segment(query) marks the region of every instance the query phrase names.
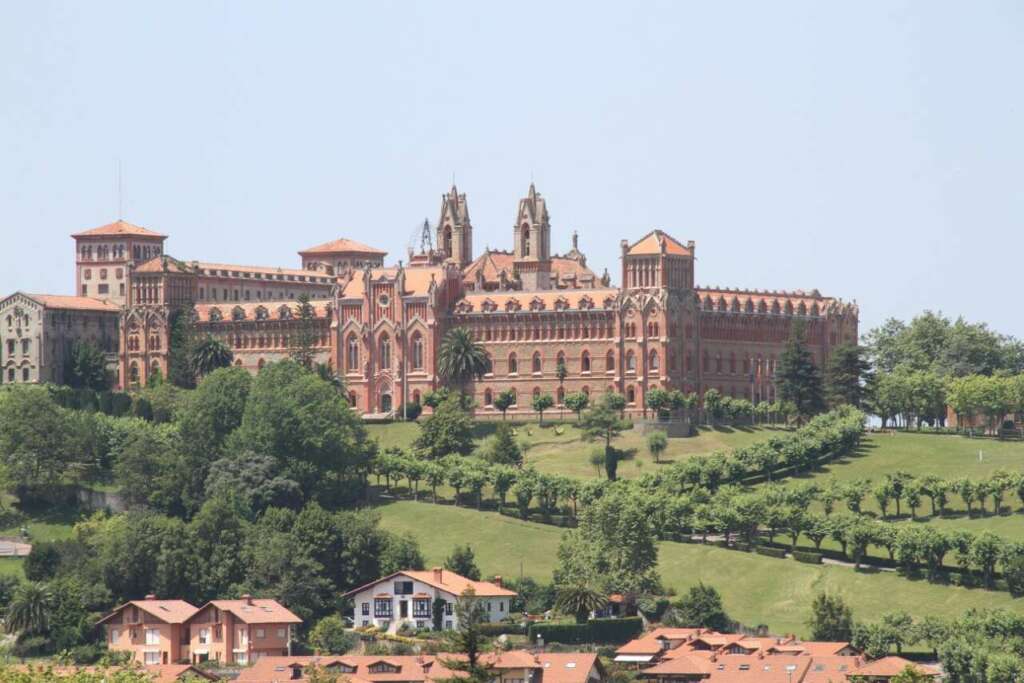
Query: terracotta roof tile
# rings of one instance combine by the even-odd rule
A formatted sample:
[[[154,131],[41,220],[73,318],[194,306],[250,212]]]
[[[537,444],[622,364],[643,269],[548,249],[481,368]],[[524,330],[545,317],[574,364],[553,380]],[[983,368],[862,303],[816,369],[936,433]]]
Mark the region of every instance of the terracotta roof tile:
[[[219,273],[215,275],[208,271],[223,271],[243,273],[257,273],[267,275],[284,275],[301,276],[309,278],[316,278],[315,282],[326,279],[333,283],[336,278],[323,272],[299,269],[293,269],[274,267],[198,262],[197,267],[203,272],[199,274],[209,277],[222,277]]]
[[[99,620],[98,624],[105,622],[129,606],[134,606],[147,613],[158,618],[168,624],[180,624],[186,622],[197,612],[198,608],[183,600],[174,600],[146,599],[130,601],[115,608],[111,613]]]
[[[341,238],[303,250],[299,252],[300,255],[315,254],[350,253],[386,255],[387,252],[358,242],[347,238]]]
[[[711,673],[713,666],[707,659],[683,654],[672,658],[663,660],[655,665],[643,670],[644,676],[661,676],[702,675]]]
[[[664,243],[665,252],[671,255],[692,256],[692,250],[661,230],[656,229],[650,232],[639,240],[628,247],[627,255],[653,255],[660,254]]]
[[[132,224],[122,220],[121,220],[95,228],[73,234],[74,238],[85,237],[122,236],[126,235],[133,236],[151,237],[165,239],[166,235],[161,234],[139,226]]]
[[[133,272],[138,274],[153,273],[189,273],[193,271],[184,263],[177,259],[166,255],[162,255],[153,258],[136,267]]]
[[[87,297],[40,294],[24,294],[28,297],[36,301],[47,309],[91,311],[102,312],[120,312],[120,306],[98,299]]]
[[[391,580],[393,577],[403,575],[455,595],[460,595],[468,588],[472,588],[477,596],[484,597],[515,597],[518,593],[486,581],[475,581],[467,578],[445,569],[440,569],[440,582],[436,579],[434,570],[403,570],[384,577],[349,591],[343,597],[354,595],[371,587]]]
[[[496,307],[495,312],[505,312],[508,305],[518,306],[522,310],[529,311],[534,300],[543,304],[545,310],[557,310],[558,305],[564,304],[567,309],[580,309],[587,305],[596,310],[602,309],[607,298],[616,299],[619,290],[608,288],[599,289],[580,289],[528,291],[511,290],[488,292],[471,292],[458,301],[455,306],[456,312],[470,312],[475,313],[484,312],[484,304],[491,301]]]
[[[243,622],[250,624],[302,623],[302,619],[297,616],[274,599],[252,598],[250,602],[243,599],[237,600],[214,600],[207,604],[211,604],[223,611],[230,612]]]
[[[938,677],[940,674],[939,670],[933,667],[915,663],[901,657],[893,656],[888,656],[867,663],[851,672],[852,675],[861,676],[886,677],[893,677],[901,673],[908,665],[925,675]]]
[[[255,321],[261,319],[256,315],[261,308],[266,310],[266,320],[280,320],[289,318],[282,315],[284,309],[290,312],[292,319],[297,317],[295,302],[269,301],[268,302],[224,303],[212,303],[196,304],[195,309],[199,322],[231,322],[234,318],[234,312],[236,308],[243,312],[245,320]],[[333,300],[310,300],[316,318],[322,318],[330,315],[333,305]],[[220,321],[214,319],[219,311]]]
[[[811,663],[804,678],[800,683],[845,683],[847,679],[847,674],[855,670],[862,661],[860,657],[852,656],[816,655],[811,658]]]

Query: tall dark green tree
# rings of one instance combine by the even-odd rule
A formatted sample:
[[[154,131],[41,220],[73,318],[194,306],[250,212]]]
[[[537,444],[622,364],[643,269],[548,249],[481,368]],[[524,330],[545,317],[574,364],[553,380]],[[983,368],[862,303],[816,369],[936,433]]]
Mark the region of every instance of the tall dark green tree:
[[[593,441],[601,439],[604,443],[604,463],[609,480],[614,480],[616,476],[618,457],[611,444],[612,440],[631,425],[620,416],[619,406],[624,405],[619,394],[607,393],[600,400],[583,415],[580,425],[586,439]]]
[[[303,293],[297,299],[295,314],[297,321],[296,331],[292,336],[290,355],[292,359],[307,370],[313,369],[316,353],[316,347],[319,340],[315,310],[307,293]]]
[[[193,352],[196,342],[195,321],[195,310],[192,304],[173,309],[169,316],[170,340],[168,352],[168,378],[171,383],[181,388],[191,389],[195,387],[196,374],[193,362]]]
[[[677,626],[690,627],[703,627],[725,632],[730,629],[731,621],[725,611],[721,597],[717,590],[713,587],[700,582],[689,589],[672,607],[672,620]]]
[[[465,577],[476,581],[480,580],[481,574],[475,560],[475,555],[471,547],[468,544],[464,546],[458,544],[453,548],[452,553],[445,559],[444,566],[448,570]]]
[[[76,340],[69,345],[67,352],[67,359],[64,366],[63,377],[64,383],[74,388],[83,388],[98,391],[106,390],[109,386],[109,380],[106,368],[106,358],[103,352],[93,344],[83,340]]]
[[[816,595],[812,603],[811,613],[806,625],[810,628],[812,640],[820,641],[849,641],[853,634],[853,623],[852,612],[840,596],[823,592]]]
[[[792,325],[790,337],[785,348],[780,356],[776,382],[781,400],[790,402],[795,405],[798,413],[803,418],[822,412],[825,406],[821,377],[806,343],[805,335],[806,329],[803,321],[797,320]]]
[[[865,386],[871,370],[870,365],[866,358],[864,349],[851,344],[844,344],[833,349],[826,368],[825,379],[825,396],[829,407],[845,404],[860,407],[865,397]]]
[[[481,378],[488,370],[488,358],[482,346],[474,341],[470,332],[466,328],[453,328],[447,333],[442,341],[438,357],[438,373],[445,382],[455,387],[464,395],[466,385],[472,380]]]

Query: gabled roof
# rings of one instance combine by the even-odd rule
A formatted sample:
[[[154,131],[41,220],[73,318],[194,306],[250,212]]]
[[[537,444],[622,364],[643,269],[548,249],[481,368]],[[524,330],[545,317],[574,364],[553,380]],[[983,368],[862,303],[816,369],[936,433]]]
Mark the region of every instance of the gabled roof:
[[[630,641],[615,651],[617,655],[631,655],[656,654],[663,651],[663,640],[686,640],[704,633],[709,633],[708,629],[698,628],[672,628],[662,627],[653,630],[636,639]]]
[[[666,659],[653,666],[643,670],[643,676],[680,676],[684,675],[697,676],[710,674],[713,669],[713,665],[707,658],[684,655],[680,655],[670,659]]]
[[[888,656],[867,663],[860,667],[851,671],[849,675],[858,676],[881,677],[894,677],[900,674],[907,666],[911,666],[919,672],[927,676],[938,677],[941,671],[933,667],[916,663],[898,656]]]
[[[318,254],[354,253],[361,254],[386,255],[387,252],[361,243],[347,238],[340,238],[300,251],[299,255]]]
[[[656,255],[661,253],[663,244],[666,254],[684,256],[693,256],[692,250],[661,230],[655,229],[630,246],[627,251],[627,255]]]
[[[135,236],[165,239],[167,236],[127,222],[122,220],[108,224],[81,232],[73,234],[73,238],[88,237],[123,236]]]
[[[182,274],[194,272],[186,264],[179,260],[167,255],[162,255],[153,258],[145,262],[133,270],[137,274],[162,273],[175,273]]]
[[[134,606],[147,613],[158,618],[168,624],[180,624],[185,622],[193,616],[199,609],[195,606],[183,600],[171,600],[145,599],[143,600],[132,600],[117,607],[109,614],[101,619],[96,623],[105,623],[127,607]]]
[[[863,661],[859,656],[844,656],[828,655],[820,656],[816,655],[811,658],[811,664],[804,678],[800,683],[845,683],[848,674],[855,670]]]
[[[383,582],[392,580],[395,576],[404,576],[458,596],[471,587],[477,597],[515,597],[517,593],[491,582],[472,580],[445,569],[437,570],[403,570],[384,577],[347,592],[343,597],[354,595]],[[440,574],[440,581],[435,575],[435,571]]]
[[[88,297],[41,294],[32,294],[22,293],[26,297],[35,301],[47,309],[56,310],[71,310],[105,312],[120,312],[120,307],[106,301]]]
[[[298,624],[302,623],[302,619],[273,599],[256,598],[246,599],[234,600],[213,600],[207,603],[197,611],[197,614],[211,605],[224,612],[229,612],[242,622],[249,624],[268,624],[289,623]]]

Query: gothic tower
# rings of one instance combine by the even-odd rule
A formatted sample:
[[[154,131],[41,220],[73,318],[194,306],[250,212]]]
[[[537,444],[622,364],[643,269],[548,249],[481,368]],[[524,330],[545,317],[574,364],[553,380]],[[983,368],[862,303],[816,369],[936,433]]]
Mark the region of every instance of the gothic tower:
[[[514,230],[514,267],[521,280],[524,290],[542,290],[551,288],[550,231],[550,223],[545,201],[531,183],[527,197],[520,200]]]
[[[442,203],[440,217],[437,226],[437,248],[446,258],[451,260],[461,269],[473,261],[472,238],[472,230],[465,193],[459,194],[454,183],[449,193],[442,196]]]

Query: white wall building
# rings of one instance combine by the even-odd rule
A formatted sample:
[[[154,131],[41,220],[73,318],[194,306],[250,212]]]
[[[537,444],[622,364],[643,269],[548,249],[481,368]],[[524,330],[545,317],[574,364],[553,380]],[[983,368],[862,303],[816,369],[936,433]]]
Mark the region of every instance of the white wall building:
[[[356,627],[372,626],[394,634],[404,622],[415,628],[433,628],[433,604],[438,597],[445,602],[442,629],[451,630],[458,627],[455,602],[470,587],[483,605],[490,623],[497,623],[510,615],[512,601],[518,594],[502,586],[500,577],[495,577],[494,582],[474,581],[445,569],[435,568],[421,571],[408,570],[397,572],[349,592],[345,596],[353,599],[354,607],[353,620]]]

